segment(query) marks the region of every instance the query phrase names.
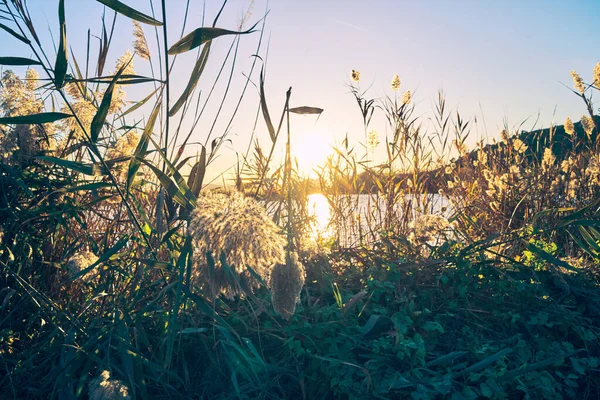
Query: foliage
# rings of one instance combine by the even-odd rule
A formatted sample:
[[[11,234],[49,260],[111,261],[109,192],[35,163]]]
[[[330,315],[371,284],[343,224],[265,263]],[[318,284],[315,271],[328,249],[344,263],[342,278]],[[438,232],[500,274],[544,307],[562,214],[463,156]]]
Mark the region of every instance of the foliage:
[[[60,33],[56,57],[46,54],[24,1],[0,1],[1,29],[31,52],[33,59],[1,55],[0,63],[13,67],[30,66],[22,80],[14,71],[4,71],[0,93],[0,362],[2,394],[8,398],[209,398],[222,399],[495,398],[599,398],[599,357],[600,169],[596,139],[598,131],[590,92],[599,88],[600,63],[590,85],[572,71],[576,95],[584,101],[587,115],[578,123],[525,135],[502,134],[503,142],[466,151],[469,121],[448,112],[444,95],[439,93],[432,134],[416,116],[411,91],[400,92],[400,76],[392,78],[393,96],[379,101],[360,88],[360,73],[353,70],[349,90],[359,106],[365,138],[364,156],[346,139],[319,171],[319,184],[300,177],[292,156],[291,126],[296,114],[318,116],[324,110],[315,106],[294,106],[290,87],[277,122],[267,108],[264,67],[256,74],[257,55],[238,99],[239,106],[249,84],[257,77],[258,104],[271,140],[267,152],[252,138],[255,153],[243,155],[234,178],[236,190],[226,194],[206,188],[205,173],[229,139],[229,124],[220,136],[213,130],[220,115],[220,106],[195,157],[189,156],[190,138],[212,95],[200,98],[200,89],[221,83],[221,73],[208,83],[203,72],[212,67],[211,47],[229,39],[230,51],[217,67],[234,73],[239,41],[256,37],[259,55],[263,26],[244,27],[249,11],[234,30],[217,27],[221,9],[210,26],[194,27],[188,35],[185,18],[179,40],[168,39],[167,0],[154,1],[162,14],[134,9],[117,0],[99,0],[113,17],[133,19],[134,52],[115,57],[114,72],[106,73],[114,27],[103,18],[94,65],[89,50],[82,65],[70,49],[64,0],[57,1]],[[332,238],[314,238],[307,197],[318,186],[332,208]],[[173,104],[170,79],[176,55],[198,48],[187,86]],[[371,119],[381,111],[391,129],[385,140],[370,128]],[[141,101],[126,101],[127,84],[151,88]],[[443,182],[444,206],[429,192],[433,178]],[[368,157],[382,141],[388,157],[378,166]],[[368,193],[369,211],[360,211],[356,193]],[[285,159],[278,163],[273,155],[280,144],[285,144]],[[151,73],[147,76],[135,74],[134,60]],[[149,43],[143,29],[155,29],[156,42]],[[195,121],[188,131],[174,117]]]

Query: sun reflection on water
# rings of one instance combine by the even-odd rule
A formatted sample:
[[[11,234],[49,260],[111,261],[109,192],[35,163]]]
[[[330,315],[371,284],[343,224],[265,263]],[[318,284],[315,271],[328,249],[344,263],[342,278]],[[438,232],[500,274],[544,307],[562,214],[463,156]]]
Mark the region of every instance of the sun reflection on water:
[[[327,199],[324,195],[317,193],[308,196],[307,201],[309,215],[312,219],[311,236],[315,239],[332,237],[332,231],[329,225],[331,217],[331,211],[329,203]]]

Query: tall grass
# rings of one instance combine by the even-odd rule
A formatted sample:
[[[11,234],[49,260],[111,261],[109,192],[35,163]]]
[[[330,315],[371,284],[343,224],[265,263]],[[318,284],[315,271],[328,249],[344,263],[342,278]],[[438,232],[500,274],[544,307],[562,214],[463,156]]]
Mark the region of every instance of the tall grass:
[[[56,52],[45,49],[24,0],[1,0],[0,29],[33,55],[32,59],[1,55],[0,64],[12,67],[30,66],[23,78],[8,69],[2,76],[0,92],[0,365],[0,383],[6,398],[423,398],[593,398],[599,396],[598,375],[598,264],[600,257],[598,122],[590,93],[600,88],[600,63],[589,85],[573,71],[574,93],[583,100],[586,115],[580,121],[531,132],[501,132],[502,141],[466,149],[471,123],[457,112],[449,112],[444,94],[439,92],[431,125],[415,115],[413,94],[394,76],[391,96],[375,99],[360,88],[360,72],[352,71],[350,91],[359,107],[365,143],[352,144],[347,137],[319,170],[316,182],[302,177],[293,158],[295,116],[316,117],[324,110],[311,106],[294,107],[292,87],[278,98],[266,92],[263,58],[255,56],[242,89],[234,95],[232,85],[241,40],[255,40],[260,54],[265,18],[246,28],[249,11],[235,29],[219,28],[226,0],[209,25],[188,28],[192,2],[181,3],[185,16],[179,40],[171,38],[171,3],[152,0],[146,10],[135,10],[116,0],[97,0],[106,6],[97,43],[90,32],[86,54],[71,53],[65,1],[56,1],[59,18]],[[255,85],[257,93],[257,116],[261,116],[270,141],[265,149],[254,138],[239,161],[229,189],[209,191],[204,178],[228,139],[228,131],[249,89]],[[333,238],[315,238],[307,197],[317,188],[330,203]],[[132,20],[134,53],[112,54],[116,20]],[[187,85],[180,94],[172,87],[180,53],[196,52]],[[387,120],[389,134],[384,138],[370,127],[373,116]],[[147,90],[139,101],[127,100],[126,91],[133,84]],[[214,60],[213,46],[230,40],[225,59]],[[195,149],[189,140],[202,122],[206,135]],[[374,148],[385,147],[385,160],[374,161]],[[224,106],[229,96],[238,96],[230,113]],[[150,76],[138,75],[134,70],[145,63]],[[283,144],[286,158],[278,161],[274,155]],[[367,196],[368,207],[362,210],[358,194]],[[208,68],[217,72],[212,82],[205,81]]]

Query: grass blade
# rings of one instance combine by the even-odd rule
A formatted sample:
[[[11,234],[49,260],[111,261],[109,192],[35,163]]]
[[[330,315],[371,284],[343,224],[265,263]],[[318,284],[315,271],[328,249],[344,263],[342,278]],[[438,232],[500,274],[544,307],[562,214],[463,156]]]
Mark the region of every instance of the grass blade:
[[[59,11],[60,33],[60,41],[59,48],[57,54],[54,71],[54,78],[55,84],[58,89],[62,88],[64,86],[68,65],[68,52],[66,42],[66,24],[65,17],[64,0],[59,0]]]
[[[269,133],[271,139],[274,144],[277,136],[276,135],[274,127],[268,110],[264,88],[264,67],[262,67],[260,75],[260,100],[261,108]]]
[[[92,121],[90,128],[90,135],[92,143],[96,143],[98,139],[100,133],[108,115],[109,109],[111,104],[114,91],[117,82],[127,64],[124,64],[114,77],[106,91],[102,99],[101,104],[96,113]]]
[[[39,61],[27,58],[21,57],[10,57],[6,56],[8,57],[0,57],[0,65],[17,66],[38,65],[42,65]]]
[[[258,23],[245,31],[235,31],[213,27],[204,27],[198,28],[185,36],[178,41],[168,50],[168,54],[173,55],[180,54],[196,48],[205,43],[218,37],[226,35],[237,35],[248,34],[254,32],[254,29]]]
[[[136,10],[117,0],[96,0],[99,2],[119,13],[132,19],[140,22],[154,26],[162,26],[163,23],[151,17]]]
[[[6,117],[0,117],[0,124],[9,125],[19,125],[24,124],[28,125],[35,124],[40,124],[49,123],[68,118],[72,117],[73,115],[65,113],[55,112],[48,112],[42,113],[20,116]]]
[[[155,106],[144,129],[143,134],[137,146],[128,166],[127,183],[127,188],[129,189],[141,164],[141,161],[144,159],[150,139],[160,108],[160,102],[155,105]]]
[[[202,185],[206,170],[206,147],[202,145],[202,149],[200,159],[197,164],[193,167],[192,172],[194,172],[190,174],[190,183],[188,184],[193,194],[196,198],[198,197],[202,187]]]
[[[289,112],[297,114],[307,115],[308,114],[313,114],[320,115],[324,110],[320,108],[316,107],[304,106],[299,107],[291,108],[290,107]]]
[[[210,40],[204,47],[193,69],[188,83],[185,89],[180,97],[174,105],[169,112],[169,116],[174,116],[184,104],[191,94],[196,86],[203,71],[207,63],[211,45]]]
[[[26,38],[9,27],[1,23],[0,24],[0,29],[2,29],[14,37],[27,44],[29,44],[31,43],[29,39]]]

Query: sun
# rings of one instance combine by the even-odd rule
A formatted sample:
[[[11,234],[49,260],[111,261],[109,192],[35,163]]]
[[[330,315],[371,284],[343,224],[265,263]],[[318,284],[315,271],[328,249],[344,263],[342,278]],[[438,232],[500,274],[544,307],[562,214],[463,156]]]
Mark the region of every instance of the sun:
[[[295,141],[292,141],[292,156],[297,162],[300,175],[310,176],[314,176],[315,174],[314,170],[325,163],[329,155],[333,152],[332,147],[327,138],[322,134],[316,131],[310,131],[298,136],[297,136]]]

